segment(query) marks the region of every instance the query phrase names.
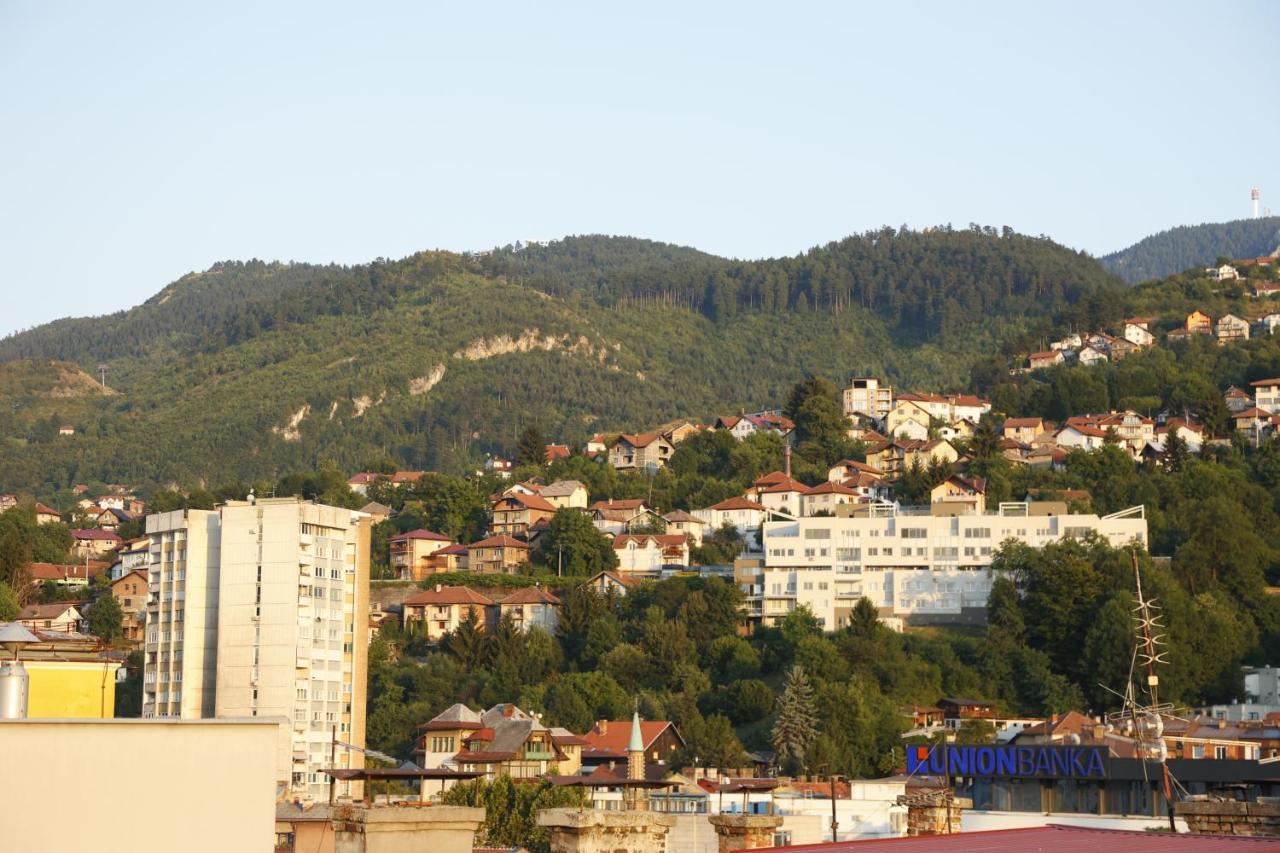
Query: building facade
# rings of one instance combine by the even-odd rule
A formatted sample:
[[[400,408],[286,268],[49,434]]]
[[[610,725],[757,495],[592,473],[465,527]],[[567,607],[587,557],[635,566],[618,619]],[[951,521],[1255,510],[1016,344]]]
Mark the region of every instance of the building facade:
[[[748,624],[772,625],[801,605],[808,605],[827,631],[846,625],[853,607],[866,596],[883,615],[921,622],[982,622],[993,578],[990,566],[995,552],[1005,540],[1015,539],[1035,547],[1094,532],[1118,546],[1133,541],[1146,545],[1147,525],[1141,506],[1107,516],[1067,513],[1065,504],[1057,502],[1001,504],[995,512],[950,514],[938,506],[902,508],[890,503],[858,507],[853,517],[816,517],[764,523],[764,564],[757,567],[744,565],[735,574],[747,597]]]
[[[332,740],[364,746],[368,638],[367,621],[371,518],[360,512],[306,502],[296,497],[227,502],[216,511],[185,510],[148,517],[150,597],[146,625],[143,715],[149,717],[278,717],[290,720],[290,794],[320,798],[326,795],[329,781],[322,767],[363,767],[362,754],[342,748],[331,761]],[[338,783],[345,794],[351,783]]]

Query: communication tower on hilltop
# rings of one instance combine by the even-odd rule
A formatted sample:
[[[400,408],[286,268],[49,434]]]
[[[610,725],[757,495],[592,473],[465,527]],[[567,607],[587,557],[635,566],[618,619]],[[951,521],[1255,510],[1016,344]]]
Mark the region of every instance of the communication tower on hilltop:
[[[1254,186],[1251,191],[1252,209],[1252,214],[1255,219],[1259,218],[1260,196],[1260,190],[1258,186]]]

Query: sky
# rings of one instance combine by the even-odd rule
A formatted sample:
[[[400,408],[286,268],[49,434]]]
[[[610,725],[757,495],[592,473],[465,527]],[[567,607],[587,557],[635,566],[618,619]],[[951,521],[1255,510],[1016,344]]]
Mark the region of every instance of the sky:
[[[744,259],[784,255],[882,225],[1006,225],[1100,255],[1174,225],[1245,218],[1253,184],[1280,211],[1279,2],[1188,2],[578,3],[73,3],[54,0],[0,0],[0,336],[66,315],[95,315],[134,306],[185,273],[228,259],[359,262],[432,248],[469,250],[584,233],[632,234]]]

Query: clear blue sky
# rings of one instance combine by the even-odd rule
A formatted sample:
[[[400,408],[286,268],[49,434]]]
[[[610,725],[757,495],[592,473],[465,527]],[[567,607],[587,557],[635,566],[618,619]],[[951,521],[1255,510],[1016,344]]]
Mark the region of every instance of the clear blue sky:
[[[76,3],[0,0],[0,334],[65,315],[102,313],[135,305],[178,276],[225,258],[355,262],[428,248],[473,249],[574,233],[629,233],[743,258],[786,254],[879,225],[1006,224],[1100,254],[1172,225],[1244,217],[1252,184],[1280,211],[1280,2],[933,3],[510,3]]]

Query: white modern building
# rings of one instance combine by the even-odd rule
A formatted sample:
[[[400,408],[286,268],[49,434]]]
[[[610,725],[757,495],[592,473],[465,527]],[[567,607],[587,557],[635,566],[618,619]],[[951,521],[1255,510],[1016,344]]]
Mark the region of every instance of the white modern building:
[[[325,797],[329,781],[322,767],[363,767],[362,753],[341,747],[332,760],[333,740],[359,747],[364,746],[368,635],[364,622],[367,612],[371,518],[361,512],[311,503],[292,497],[229,502],[215,511],[189,510],[149,517],[151,598],[147,615],[143,716],[246,718],[275,717],[292,721],[291,794]]]
[[[945,503],[927,507],[901,507],[888,503],[842,506],[837,512],[847,517],[810,517],[764,523],[763,566],[744,563],[736,577],[747,595],[748,623],[772,625],[801,605],[807,605],[829,631],[845,625],[859,598],[870,598],[883,617],[899,617],[911,622],[982,622],[993,579],[990,563],[1000,544],[1011,538],[1036,547],[1094,532],[1118,546],[1134,541],[1146,546],[1147,525],[1141,505],[1107,516],[1069,513],[1061,502],[1002,503],[995,512],[959,514]]]

